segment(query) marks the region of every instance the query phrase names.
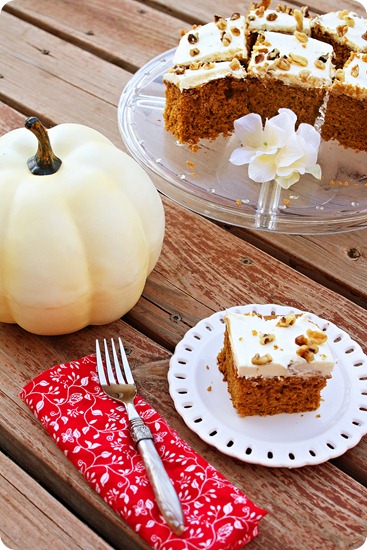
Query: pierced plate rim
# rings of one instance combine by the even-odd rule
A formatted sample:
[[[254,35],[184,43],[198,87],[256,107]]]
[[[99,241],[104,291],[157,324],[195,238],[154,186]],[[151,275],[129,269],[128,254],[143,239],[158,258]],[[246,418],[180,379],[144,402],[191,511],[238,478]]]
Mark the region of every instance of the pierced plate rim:
[[[271,304],[250,304],[243,306],[234,306],[205,318],[189,330],[177,345],[170,361],[168,373],[169,392],[177,411],[190,429],[206,442],[225,454],[245,462],[267,466],[292,468],[318,464],[339,456],[356,445],[367,432],[367,357],[358,343],[351,339],[347,333],[332,323],[312,313],[295,308]],[[328,336],[328,341],[336,362],[332,376],[322,394],[323,400],[319,409],[312,412],[241,418],[233,407],[224,381],[216,363],[216,357],[222,346],[224,333],[224,315],[228,310],[239,313],[256,312],[266,315],[271,314],[307,313]]]

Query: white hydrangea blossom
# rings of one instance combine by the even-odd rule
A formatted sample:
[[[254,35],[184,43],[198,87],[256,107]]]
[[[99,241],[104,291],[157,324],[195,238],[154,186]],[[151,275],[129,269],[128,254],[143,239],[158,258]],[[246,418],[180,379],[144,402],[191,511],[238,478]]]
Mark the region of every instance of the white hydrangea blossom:
[[[307,173],[312,174],[316,179],[321,179],[321,169],[317,162],[318,153],[321,139],[319,133],[309,124],[301,123],[296,132],[295,127],[297,118],[294,112],[289,109],[281,108],[276,116],[267,120],[263,128],[261,116],[252,112],[234,122],[235,134],[241,143],[241,147],[237,148],[233,151],[229,160],[236,165],[249,164],[248,172],[250,179],[259,183],[275,180],[281,187],[287,189],[292,185],[299,181],[301,175]]]

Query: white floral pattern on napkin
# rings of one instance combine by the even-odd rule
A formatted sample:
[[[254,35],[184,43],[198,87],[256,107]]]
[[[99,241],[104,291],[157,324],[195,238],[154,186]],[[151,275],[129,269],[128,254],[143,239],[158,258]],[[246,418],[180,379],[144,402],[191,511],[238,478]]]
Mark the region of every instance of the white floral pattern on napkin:
[[[185,533],[179,537],[172,532],[161,516],[145,471],[144,464],[130,437],[124,406],[107,397],[101,389],[96,372],[95,357],[91,355],[76,361],[52,367],[27,384],[21,393],[21,397],[53,438],[56,443],[94,489],[136,532],[157,550],[180,549],[234,550],[239,548],[258,535],[258,524],[267,512],[258,507],[191,448],[169,427],[165,420],[139,396],[136,401],[137,409],[153,433],[156,447],[173,482],[181,502],[185,518]]]

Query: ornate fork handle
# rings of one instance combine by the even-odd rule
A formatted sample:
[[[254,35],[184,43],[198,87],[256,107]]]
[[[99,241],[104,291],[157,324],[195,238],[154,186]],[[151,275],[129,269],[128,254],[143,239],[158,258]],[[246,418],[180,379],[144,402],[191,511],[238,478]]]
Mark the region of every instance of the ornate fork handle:
[[[154,444],[152,434],[149,428],[139,415],[132,403],[128,403],[126,406],[128,414],[130,431],[133,440],[143,459],[148,477],[150,481],[158,506],[163,516],[172,529],[177,535],[182,535],[184,528],[184,524],[181,505],[176,492]]]

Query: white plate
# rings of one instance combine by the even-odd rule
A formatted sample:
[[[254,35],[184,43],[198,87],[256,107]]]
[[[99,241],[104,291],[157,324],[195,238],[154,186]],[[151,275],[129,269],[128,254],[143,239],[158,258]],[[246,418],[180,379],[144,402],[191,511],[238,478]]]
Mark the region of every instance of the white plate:
[[[161,192],[190,209],[210,218],[238,226],[275,232],[302,234],[321,234],[367,228],[367,153],[345,149],[334,142],[322,142],[318,161],[322,168],[323,180],[319,181],[308,175],[302,176],[301,180],[288,190],[284,190],[273,182],[258,184],[249,179],[246,166],[233,166],[228,160],[233,149],[240,145],[234,134],[228,140],[220,137],[213,141],[201,140],[199,152],[192,152],[187,145],[179,145],[173,135],[165,130],[163,116],[165,104],[165,88],[162,80],[163,76],[172,65],[174,50],[170,50],[153,59],[134,74],[123,91],[118,105],[118,122],[121,135],[128,149],[138,162],[150,170],[157,187]]]
[[[322,393],[322,404],[316,412],[285,414],[270,416],[240,417],[233,407],[227,389],[227,385],[217,367],[217,356],[223,345],[225,311],[214,314],[190,329],[176,348],[171,360],[168,375],[170,394],[177,410],[187,425],[205,441],[224,453],[243,461],[274,467],[286,467],[290,468],[318,464],[340,455],[357,444],[367,432],[367,358],[360,346],[343,331],[333,324],[310,313],[310,317],[328,336],[328,341],[336,362],[333,373]],[[256,311],[262,315],[300,313],[298,309],[275,305],[249,305],[230,308],[226,310],[241,313]]]

